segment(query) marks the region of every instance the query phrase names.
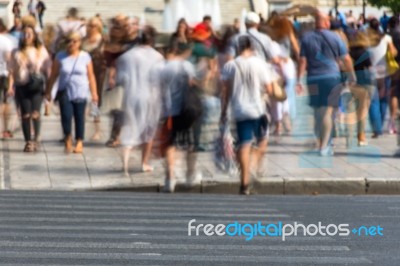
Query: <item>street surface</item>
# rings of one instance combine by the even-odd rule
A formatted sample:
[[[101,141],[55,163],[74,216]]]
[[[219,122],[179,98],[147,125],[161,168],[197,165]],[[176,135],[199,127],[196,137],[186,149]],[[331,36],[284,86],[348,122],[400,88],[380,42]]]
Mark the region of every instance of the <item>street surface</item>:
[[[47,265],[259,265],[285,265],[289,264],[304,265],[397,265],[400,260],[400,232],[399,228],[400,208],[400,197],[354,196],[254,196],[248,197],[228,195],[175,194],[171,195],[150,193],[62,192],[47,192],[1,191],[0,196],[0,266]],[[359,236],[352,233],[348,236],[303,236],[301,231],[297,237],[289,235],[284,242],[280,237],[256,236],[251,241],[246,241],[244,236],[207,236],[203,233],[199,236],[188,236],[188,222],[196,218],[196,223],[227,224],[236,221],[243,223],[292,223],[296,222],[306,224],[349,224],[351,229],[361,226],[380,226],[383,230],[383,236]]]

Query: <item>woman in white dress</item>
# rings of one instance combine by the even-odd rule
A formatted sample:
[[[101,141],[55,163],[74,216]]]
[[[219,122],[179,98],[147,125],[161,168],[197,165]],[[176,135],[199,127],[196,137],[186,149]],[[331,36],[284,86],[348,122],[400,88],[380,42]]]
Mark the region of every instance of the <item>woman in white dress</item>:
[[[117,83],[121,85],[125,90],[123,103],[124,119],[120,137],[123,148],[123,168],[126,175],[129,175],[129,157],[131,149],[136,146],[142,145],[142,170],[145,172],[154,170],[149,164],[153,139],[157,129],[161,111],[159,81],[159,73],[162,68],[164,60],[162,55],[152,48],[154,42],[155,32],[154,28],[147,26],[143,31],[140,45],[130,50],[119,57],[116,63],[117,73]]]

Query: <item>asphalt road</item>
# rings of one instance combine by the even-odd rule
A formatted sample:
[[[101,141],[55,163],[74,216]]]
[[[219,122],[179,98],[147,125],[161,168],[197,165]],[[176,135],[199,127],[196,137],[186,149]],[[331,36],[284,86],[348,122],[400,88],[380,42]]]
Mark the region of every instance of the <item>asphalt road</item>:
[[[400,197],[346,196],[253,196],[249,197],[216,195],[198,195],[182,194],[176,195],[127,193],[79,192],[36,192],[2,191],[0,195],[0,265],[94,265],[98,266],[109,265],[283,265],[290,264],[303,265],[332,264],[345,265],[399,265],[400,257]],[[196,226],[200,224],[227,225],[236,222],[257,224],[260,220],[262,225],[283,223],[282,232],[290,233],[290,228],[287,224],[301,223],[307,226],[321,222],[321,226],[347,224],[348,230],[359,229],[344,236],[335,235],[335,226],[329,226],[330,235],[304,236],[304,230],[299,230],[297,236],[289,236],[283,241],[281,236],[261,236],[265,229],[260,228],[258,235],[247,241],[250,235],[249,227],[244,232],[245,236],[217,236],[220,228],[208,232],[214,232],[214,236],[206,236],[202,227],[198,227],[200,236],[196,236]],[[195,219],[193,223],[192,236],[188,236],[188,222]],[[269,226],[269,234],[280,233]],[[230,226],[230,233],[234,233],[237,228]],[[367,226],[369,236],[365,236],[366,229],[360,226]],[[312,227],[306,234],[313,234]]]

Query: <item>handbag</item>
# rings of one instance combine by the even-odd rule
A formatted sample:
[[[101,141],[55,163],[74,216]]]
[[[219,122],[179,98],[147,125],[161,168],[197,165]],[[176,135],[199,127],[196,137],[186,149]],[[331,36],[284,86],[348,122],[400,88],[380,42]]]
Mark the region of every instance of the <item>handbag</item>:
[[[26,87],[28,90],[29,91],[33,93],[39,92],[43,92],[44,88],[44,77],[42,74],[36,73],[31,73],[29,76],[29,80]]]
[[[68,89],[69,84],[71,80],[72,74],[74,71],[78,60],[80,56],[80,54],[79,54],[75,61],[72,69],[68,76],[67,81],[64,86],[60,91],[60,88],[57,92],[55,99],[56,101],[60,101],[66,94]]]
[[[399,70],[399,66],[388,46],[386,54],[387,70],[389,75],[393,75],[395,73]]]
[[[272,92],[271,99],[278,102],[282,102],[286,100],[287,99],[287,95],[286,91],[283,86],[283,85],[280,84],[283,83],[278,81],[278,80],[273,82],[272,83]]]

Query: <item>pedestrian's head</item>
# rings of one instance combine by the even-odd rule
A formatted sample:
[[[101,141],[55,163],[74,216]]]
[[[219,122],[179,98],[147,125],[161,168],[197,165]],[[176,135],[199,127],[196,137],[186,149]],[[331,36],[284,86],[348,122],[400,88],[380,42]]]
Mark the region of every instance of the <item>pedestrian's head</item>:
[[[110,34],[110,38],[111,40],[116,42],[120,42],[124,40],[126,35],[127,35],[129,18],[126,16],[122,14],[115,16],[111,21]]]
[[[67,16],[70,18],[75,19],[79,19],[79,12],[77,8],[73,7],[69,9],[67,13]]]
[[[128,18],[127,23],[127,30],[126,34],[127,41],[133,40],[133,39],[137,38],[139,31],[139,21],[140,21],[139,17],[131,17],[133,18]]]
[[[178,22],[176,32],[178,34],[183,34],[188,37],[190,33],[190,29],[188,23],[187,23],[185,18],[181,18]]]
[[[317,29],[330,29],[330,17],[325,14],[321,12],[317,12],[316,17],[316,25]]]
[[[188,43],[183,43],[176,40],[170,45],[170,46],[168,49],[168,54],[175,56],[178,56],[185,59],[190,57],[192,52],[192,46]]]
[[[233,23],[233,27],[239,31],[240,29],[240,20],[237,18],[235,18]]]
[[[22,26],[22,22],[21,17],[17,16],[15,16],[14,19],[14,26],[17,27],[17,28]]]
[[[77,31],[73,31],[68,34],[67,35],[66,41],[67,43],[67,52],[70,54],[74,53],[80,50],[81,48],[81,34]]]
[[[241,54],[245,51],[248,50],[252,50],[252,44],[249,36],[245,35],[244,36],[240,36],[238,40],[238,50],[239,54]]]
[[[19,48],[21,51],[25,51],[27,49],[25,48],[31,47],[40,48],[42,44],[41,43],[39,38],[35,30],[31,25],[26,25],[28,26],[24,26],[22,30],[22,38],[20,39]]]
[[[22,17],[21,21],[23,26],[30,26],[34,28],[35,28],[37,21],[36,23],[36,18],[30,15],[28,15],[23,17]]]
[[[393,29],[391,30],[398,28],[400,24],[400,22],[399,17],[395,16],[392,16],[389,21],[388,23],[389,29]]]
[[[366,33],[361,31],[359,31],[354,35],[350,35],[349,38],[349,45],[352,49],[354,47],[361,48],[367,48],[371,46],[370,41]]]
[[[260,27],[260,31],[264,31],[264,33],[268,34],[274,40],[279,42],[280,41],[290,36],[294,31],[293,25],[289,19],[283,16],[274,16],[276,17],[270,19],[267,24],[267,27]]]
[[[258,27],[258,26],[260,22],[260,18],[258,14],[254,12],[250,12],[246,15],[245,22],[247,27],[249,28]]]
[[[7,30],[7,28],[3,20],[0,18],[0,33],[5,33]]]
[[[380,31],[380,22],[375,18],[371,20],[370,20],[369,24],[371,29],[372,29],[378,32]]]
[[[156,33],[157,35],[156,30],[154,27],[148,25],[144,27],[141,33],[140,44],[143,45],[147,45],[154,46],[155,43]]]
[[[206,26],[207,24],[207,27],[212,28],[212,17],[208,15],[207,15],[203,17],[203,22]]]
[[[87,24],[87,33],[90,35],[99,33],[100,34],[102,33],[103,29],[103,25],[100,19],[96,17],[90,18]]]

